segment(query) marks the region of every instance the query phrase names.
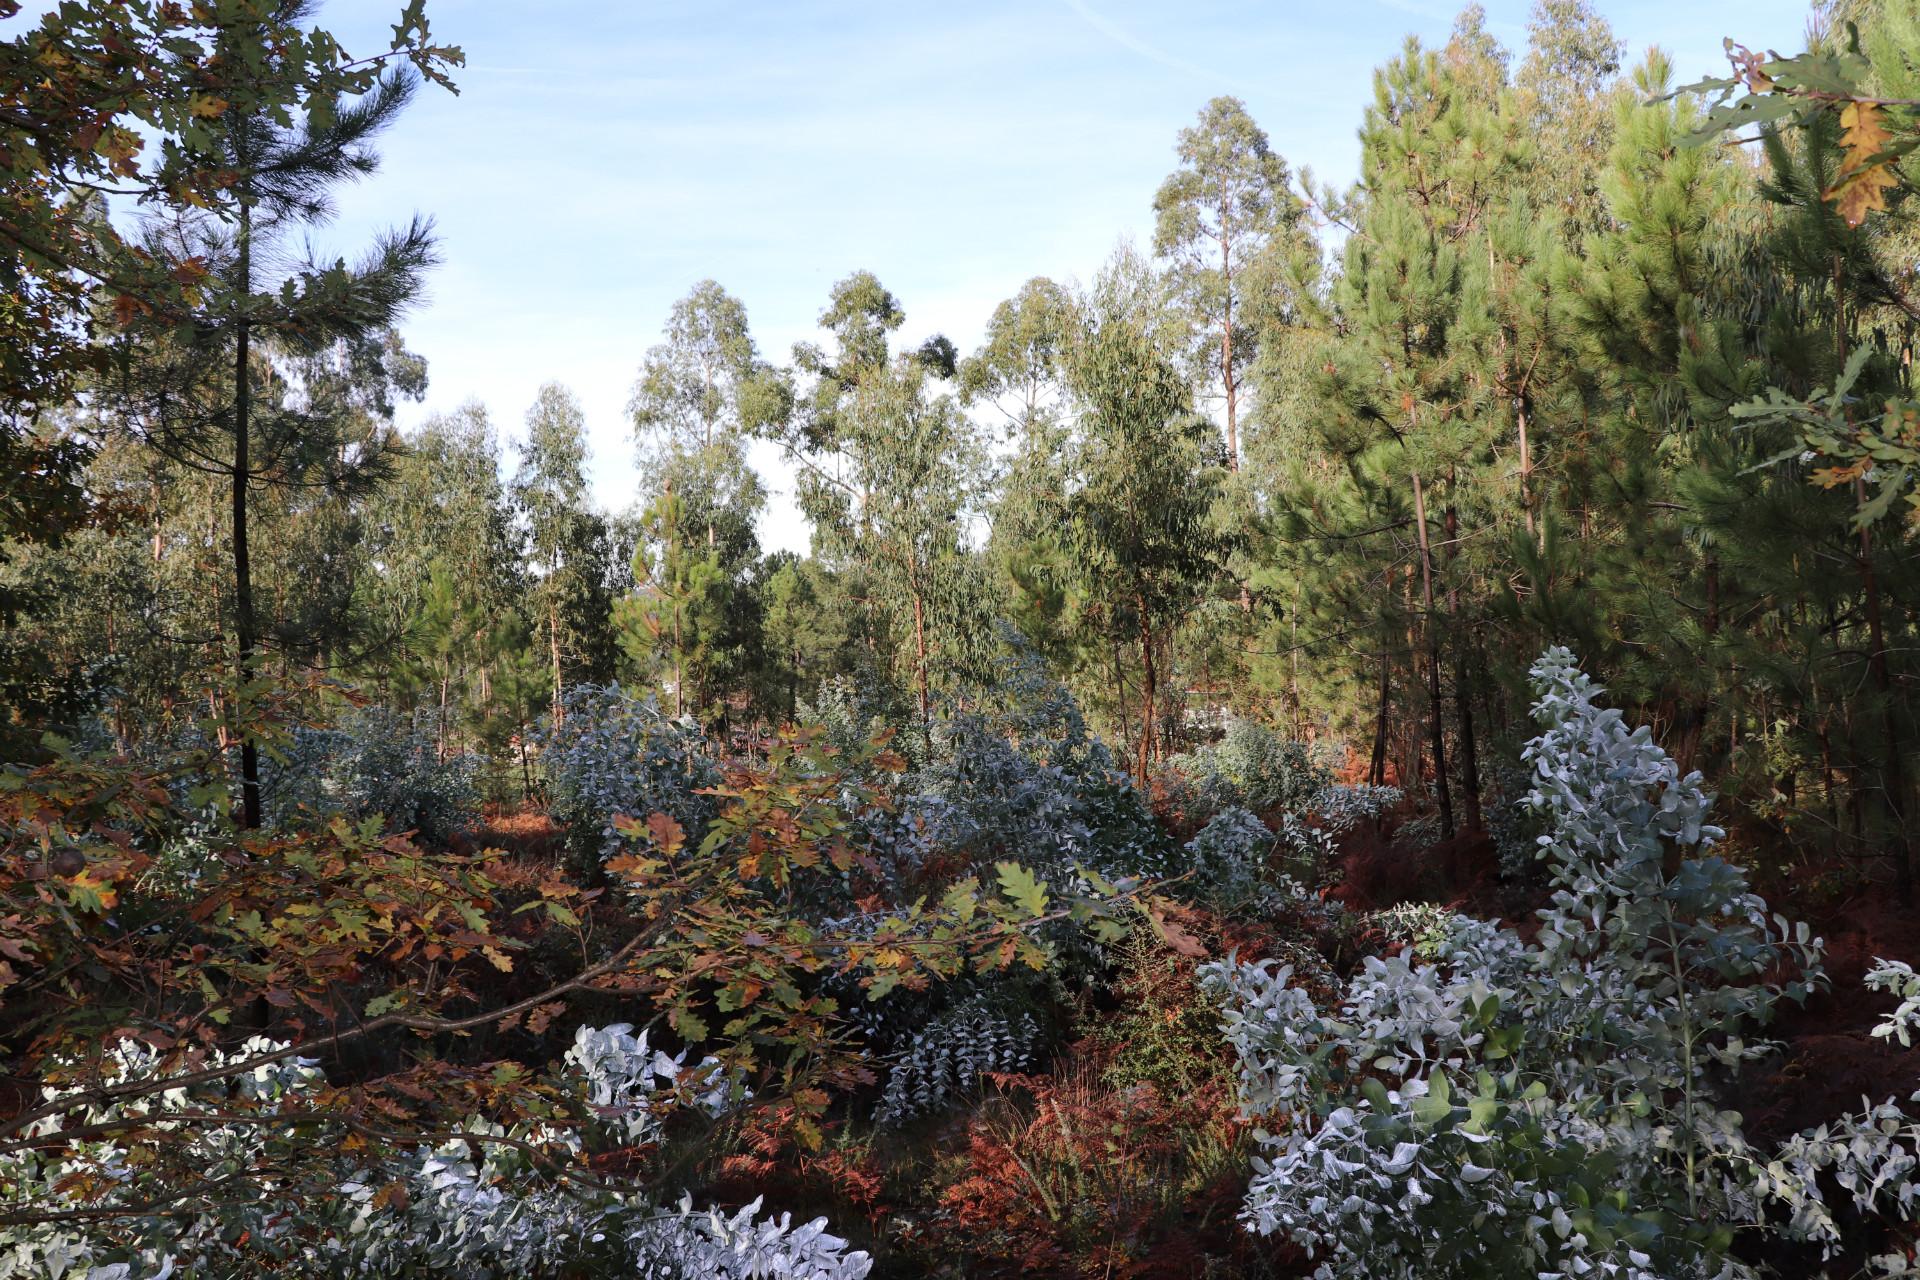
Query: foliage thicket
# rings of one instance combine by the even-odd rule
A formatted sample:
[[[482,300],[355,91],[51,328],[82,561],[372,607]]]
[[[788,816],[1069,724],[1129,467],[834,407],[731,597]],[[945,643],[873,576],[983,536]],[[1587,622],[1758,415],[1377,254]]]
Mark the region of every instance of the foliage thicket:
[[[416,832],[423,838],[442,842],[471,830],[480,818],[481,803],[476,781],[480,759],[466,755],[441,758],[433,737],[381,706],[358,709],[324,728],[296,727],[268,764],[263,776],[266,818],[274,826],[292,826],[304,820],[339,816],[355,823],[371,818],[382,819],[389,830]]]
[[[1548,821],[1539,847],[1555,888],[1534,942],[1486,922],[1443,912],[1403,925],[1416,945],[1406,956],[1368,957],[1331,1002],[1317,1004],[1278,962],[1216,962],[1205,973],[1227,1004],[1223,1029],[1239,1055],[1242,1104],[1273,1126],[1241,1213],[1251,1228],[1302,1242],[1325,1277],[1507,1274],[1759,1276],[1781,1240],[1809,1241],[1830,1261],[1848,1244],[1821,1178],[1834,1177],[1847,1208],[1910,1218],[1913,1126],[1892,1102],[1769,1147],[1749,1140],[1736,1104],[1740,1067],[1770,1052],[1761,1035],[1783,1001],[1801,1002],[1821,980],[1819,940],[1768,910],[1740,870],[1712,852],[1725,833],[1707,822],[1711,796],[1649,737],[1597,702],[1599,688],[1558,648],[1533,667],[1540,734],[1526,747],[1535,783],[1528,800]],[[1871,981],[1901,988],[1905,975],[1882,966]],[[1886,1255],[1881,1268],[1903,1271],[1902,1255]]]
[[[687,722],[667,716],[650,697],[633,697],[617,686],[577,686],[565,695],[564,716],[551,723],[541,752],[549,810],[566,828],[569,851],[576,866],[590,871],[611,856],[624,841],[615,822],[622,817],[666,813],[684,828],[697,829],[711,816],[713,805],[707,790],[719,781],[719,770],[704,736]]]
[[[1444,41],[1383,48],[1349,189],[1314,183],[1234,98],[1215,98],[1175,137],[1148,247],[1122,246],[1085,281],[1031,278],[994,310],[976,349],[908,327],[909,300],[858,268],[829,284],[811,336],[767,351],[739,297],[703,279],[631,346],[637,487],[622,510],[597,503],[588,408],[557,380],[523,406],[467,404],[401,427],[429,372],[398,328],[442,252],[424,215],[336,262],[303,248],[411,105],[461,65],[409,0],[384,50],[350,55],[307,0],[71,0],[0,37],[0,1109],[0,1270],[117,1280],[173,1275],[910,1276],[1744,1277],[1913,1271],[1920,959],[1902,911],[1915,893],[1920,453],[1910,160],[1920,131],[1920,17],[1909,3],[1823,3],[1800,55],[1729,50],[1731,74],[1690,85],[1657,49],[1636,66],[1589,0],[1539,0],[1511,53],[1470,5]],[[776,455],[810,528],[806,554],[761,545]],[[1856,1111],[1805,1085],[1857,1071],[1873,1090]]]
[[[370,822],[254,832],[232,827],[203,832],[205,874],[186,879],[152,873],[169,834],[202,822],[157,777],[70,753],[4,774],[5,986],[8,1008],[40,1031],[14,1048],[13,1065],[47,1083],[0,1126],[9,1250],[38,1266],[54,1255],[104,1270],[289,1270],[298,1273],[568,1274],[604,1246],[607,1264],[706,1266],[724,1254],[740,1275],[861,1275],[866,1263],[820,1229],[743,1210],[712,1216],[672,1207],[698,1188],[710,1145],[747,1125],[783,1148],[818,1149],[834,1095],[871,1080],[860,1037],[839,1004],[1046,966],[1044,931],[1071,922],[1094,938],[1120,937],[1129,906],[1103,892],[1051,891],[1017,860],[941,881],[937,898],[895,895],[862,815],[890,804],[880,787],[905,761],[870,747],[852,761],[798,733],[768,747],[765,760],[728,760],[708,788],[709,817],[690,837],[668,812],[614,820],[622,851],[603,863],[610,901],[550,870],[514,910],[501,895],[497,856],[431,852]],[[544,1037],[581,997],[646,1009],[679,1049],[670,1056],[624,1025],[579,1030],[558,1073],[498,1055],[500,1037]],[[522,916],[563,944],[556,958],[509,929]],[[861,904],[857,926],[804,911],[819,901]],[[282,1038],[240,1034],[264,1021]]]

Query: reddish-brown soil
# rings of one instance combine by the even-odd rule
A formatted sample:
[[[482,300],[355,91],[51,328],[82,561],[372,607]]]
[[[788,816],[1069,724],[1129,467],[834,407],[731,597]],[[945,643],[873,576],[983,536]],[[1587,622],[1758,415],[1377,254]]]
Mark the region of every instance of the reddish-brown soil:
[[[1892,997],[1867,989],[1861,980],[1876,958],[1900,959],[1920,966],[1920,910],[1901,906],[1890,890],[1873,890],[1821,909],[1806,909],[1788,886],[1774,888],[1772,907],[1790,919],[1804,918],[1825,943],[1826,985],[1799,1008],[1790,1004],[1767,1033],[1782,1042],[1782,1052],[1751,1071],[1739,1088],[1740,1106],[1758,1139],[1776,1138],[1890,1097],[1903,1101],[1920,1086],[1920,1052],[1871,1036],[1872,1027],[1896,1004]],[[1499,917],[1527,934],[1539,902],[1522,902],[1497,882],[1497,858],[1490,840],[1467,833],[1426,850],[1409,850],[1385,834],[1363,828],[1344,842],[1340,879],[1329,894],[1358,912],[1405,902],[1434,902],[1486,917]]]
[[[1770,1031],[1785,1043],[1782,1055],[1757,1072],[1742,1090],[1743,1107],[1757,1136],[1778,1136],[1827,1121],[1842,1113],[1892,1098],[1903,1101],[1920,1086],[1920,1051],[1872,1037],[1871,1029],[1896,1003],[1893,997],[1867,989],[1860,979],[1877,957],[1920,963],[1920,912],[1901,906],[1890,892],[1866,892],[1808,921],[1825,940],[1828,986],[1810,998],[1803,1009],[1790,1008]]]
[[[1343,842],[1341,876],[1329,894],[1357,912],[1407,902],[1431,902],[1455,906],[1475,914],[1496,914],[1498,855],[1491,840],[1481,833],[1463,833],[1424,850],[1411,849],[1363,826]]]

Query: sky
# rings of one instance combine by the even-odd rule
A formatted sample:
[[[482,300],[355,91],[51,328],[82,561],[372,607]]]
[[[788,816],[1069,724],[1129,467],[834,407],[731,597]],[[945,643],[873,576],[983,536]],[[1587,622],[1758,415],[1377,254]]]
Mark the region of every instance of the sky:
[[[1174,164],[1175,137],[1214,95],[1237,95],[1294,168],[1344,186],[1357,174],[1356,130],[1371,95],[1371,73],[1411,35],[1443,44],[1457,6],[1424,0],[1180,0],[781,1],[429,0],[435,39],[464,47],[458,97],[429,86],[384,140],[382,173],[344,194],[340,219],[316,238],[323,251],[351,255],[372,231],[422,212],[436,219],[444,260],[403,329],[409,346],[429,361],[430,392],[402,424],[478,399],[511,445],[542,382],[561,381],[582,400],[591,436],[593,496],[607,510],[626,510],[642,492],[625,406],[639,366],[677,298],[708,277],[744,301],[763,355],[784,362],[794,341],[810,338],[833,281],[869,268],[903,304],[907,344],[943,332],[965,353],[976,347],[994,307],[1033,275],[1087,280],[1121,240],[1150,240],[1152,193]],[[1806,0],[1598,0],[1635,62],[1651,44],[1668,50],[1686,81],[1723,71],[1722,37],[1790,53],[1803,46]],[[401,0],[332,0],[320,17],[351,51],[382,47]],[[776,453],[766,445],[754,457],[774,494],[760,531],[764,545],[805,551],[808,537]],[[1510,49],[1523,50],[1530,0],[1487,0],[1488,29]]]

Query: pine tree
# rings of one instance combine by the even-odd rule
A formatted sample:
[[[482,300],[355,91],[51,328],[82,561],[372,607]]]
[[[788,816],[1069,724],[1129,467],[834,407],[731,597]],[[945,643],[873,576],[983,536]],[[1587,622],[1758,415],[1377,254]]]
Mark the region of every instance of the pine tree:
[[[1350,237],[1332,301],[1348,333],[1329,358],[1323,390],[1335,415],[1326,445],[1368,480],[1395,466],[1405,478],[1405,498],[1392,504],[1412,517],[1414,554],[1409,583],[1419,594],[1416,630],[1425,659],[1428,750],[1443,832],[1454,831],[1443,685],[1442,635],[1452,629],[1440,606],[1457,593],[1434,554],[1433,516],[1439,516],[1449,549],[1459,541],[1457,514],[1471,479],[1489,464],[1492,442],[1487,409],[1491,389],[1483,377],[1486,347],[1494,341],[1485,232],[1522,148],[1479,80],[1459,80],[1449,61],[1411,41],[1403,54],[1376,76],[1375,100],[1362,131],[1363,166],[1355,236]],[[1375,526],[1405,517],[1376,511]]]
[[[254,489],[300,473],[302,459],[330,468],[336,489],[374,482],[384,461],[380,449],[343,448],[338,438],[339,418],[323,402],[296,397],[270,363],[274,353],[313,360],[340,346],[360,368],[389,350],[384,335],[413,299],[435,255],[430,225],[422,219],[380,238],[358,263],[305,261],[284,277],[274,271],[295,235],[332,217],[334,188],[375,171],[374,139],[394,122],[413,96],[416,79],[399,72],[382,78],[361,98],[314,105],[290,122],[271,111],[225,110],[206,127],[232,176],[233,218],[195,211],[149,227],[144,241],[150,255],[206,282],[189,324],[141,333],[140,350],[124,353],[122,389],[138,402],[137,419],[149,443],[186,467],[219,469],[227,478],[235,662],[241,704],[234,721],[240,749],[240,822],[256,828],[261,819],[258,747],[244,703],[257,672],[264,625],[256,600],[250,502]],[[235,99],[250,96],[245,86],[279,75],[272,58],[243,60],[237,46],[219,66],[236,80]],[[297,19],[309,6],[281,5],[274,20]],[[248,32],[237,27],[232,39],[244,43]]]

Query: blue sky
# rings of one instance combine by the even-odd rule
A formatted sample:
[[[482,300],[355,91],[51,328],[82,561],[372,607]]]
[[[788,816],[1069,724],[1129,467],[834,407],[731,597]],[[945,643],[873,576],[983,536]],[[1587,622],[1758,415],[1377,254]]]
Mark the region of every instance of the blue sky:
[[[1410,34],[1443,42],[1457,6],[1413,0],[1140,3],[1135,0],[1027,0],[973,3],[786,3],[431,0],[435,36],[467,51],[458,98],[430,88],[384,142],[384,172],[348,195],[321,243],[347,251],[370,229],[422,211],[436,217],[446,259],[405,333],[431,366],[430,397],[407,421],[478,398],[511,442],[541,381],[560,380],[582,398],[593,439],[595,498],[610,510],[628,507],[640,489],[624,407],[637,367],[675,299],[709,275],[745,301],[763,353],[783,361],[793,341],[809,336],[833,280],[869,268],[903,301],[908,342],[941,331],[970,351],[996,303],[1033,275],[1087,278],[1120,240],[1150,234],[1152,193],[1173,162],[1174,135],[1217,93],[1241,96],[1280,152],[1324,180],[1351,181],[1358,156],[1354,134],[1371,91],[1371,73]],[[1685,79],[1720,71],[1722,37],[1797,51],[1809,12],[1803,0],[1599,0],[1635,60],[1651,44],[1668,49]],[[334,0],[322,18],[355,51],[381,44],[400,0]],[[777,494],[761,530],[768,545],[805,549],[806,536],[771,451],[757,458]],[[1508,47],[1523,48],[1529,0],[1489,0],[1489,26]]]

